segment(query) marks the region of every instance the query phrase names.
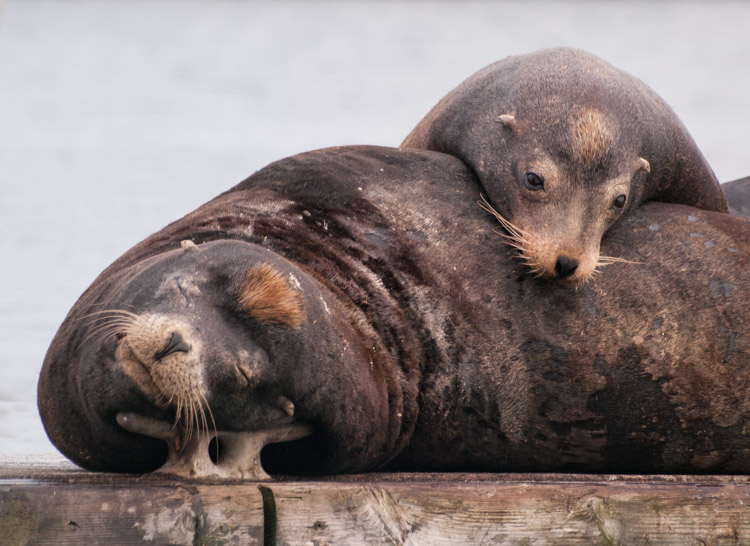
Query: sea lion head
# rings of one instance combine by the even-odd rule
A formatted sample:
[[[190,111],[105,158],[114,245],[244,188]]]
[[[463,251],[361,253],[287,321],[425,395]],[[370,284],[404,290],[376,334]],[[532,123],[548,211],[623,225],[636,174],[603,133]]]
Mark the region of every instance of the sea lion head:
[[[599,244],[608,227],[645,200],[659,200],[725,212],[727,206],[715,177],[684,126],[665,102],[643,82],[588,53],[570,48],[556,48],[506,58],[483,68],[446,95],[414,128],[401,147],[433,150],[457,156],[474,172],[488,201],[503,223],[511,244],[519,249],[521,258],[535,275],[575,283],[586,281],[600,267],[613,261],[599,256]]]
[[[239,240],[219,240],[196,245],[190,242],[111,274],[94,290],[76,306],[48,354],[39,386],[40,412],[51,440],[71,459],[90,469],[136,472],[153,471],[165,462],[168,449],[178,453],[198,435],[214,435],[220,442],[224,433],[273,430],[303,423],[313,435],[274,452],[271,468],[280,472],[343,470],[366,461],[376,465],[389,430],[390,415],[380,372],[371,365],[370,349],[337,314],[337,304],[309,274],[267,249]],[[361,371],[356,367],[359,362],[367,363]],[[57,363],[66,360],[67,371]],[[369,442],[371,436],[384,442]]]
[[[502,126],[501,145],[505,152],[495,172],[485,177],[485,189],[491,197],[491,203],[485,200],[484,206],[494,214],[504,227],[507,239],[519,252],[520,257],[535,276],[575,283],[587,281],[599,268],[612,262],[613,258],[600,256],[600,242],[604,234],[628,209],[632,203],[641,201],[638,179],[649,172],[650,166],[622,136],[617,120],[596,108],[570,108],[567,116],[560,118],[561,105],[547,103],[535,106],[532,113],[525,110],[498,116],[497,123]],[[540,118],[545,119],[545,131],[534,130]]]

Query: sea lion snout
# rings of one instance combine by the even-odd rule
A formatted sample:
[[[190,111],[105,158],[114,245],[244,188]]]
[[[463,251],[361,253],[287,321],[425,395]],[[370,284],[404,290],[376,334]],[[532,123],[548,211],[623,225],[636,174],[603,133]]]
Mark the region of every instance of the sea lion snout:
[[[567,283],[579,283],[586,282],[596,271],[599,265],[599,247],[596,241],[587,240],[583,244],[575,245],[550,245],[540,244],[538,254],[537,252],[535,275],[545,279],[563,281]]]
[[[517,251],[518,258],[526,267],[532,276],[550,280],[559,280],[568,283],[580,283],[588,281],[598,268],[609,263],[609,258],[600,256],[600,243],[602,234],[609,225],[608,218],[591,210],[593,204],[585,202],[585,196],[579,199],[569,199],[567,203],[560,201],[553,207],[537,203],[525,203],[520,200],[516,201],[516,211],[512,221],[501,214],[485,199],[480,205],[496,217],[504,229],[501,234],[505,236],[506,242]]]

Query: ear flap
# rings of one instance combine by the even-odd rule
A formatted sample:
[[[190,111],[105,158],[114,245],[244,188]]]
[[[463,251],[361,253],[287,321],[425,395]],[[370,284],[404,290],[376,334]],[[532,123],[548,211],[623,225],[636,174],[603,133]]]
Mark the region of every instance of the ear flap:
[[[501,123],[504,127],[512,128],[515,124],[515,115],[509,114],[504,114],[497,117],[494,121]]]

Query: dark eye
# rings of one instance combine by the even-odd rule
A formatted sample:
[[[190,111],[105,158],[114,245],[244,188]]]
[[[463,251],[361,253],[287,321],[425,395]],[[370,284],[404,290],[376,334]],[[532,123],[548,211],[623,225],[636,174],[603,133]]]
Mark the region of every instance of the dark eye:
[[[627,200],[627,196],[623,194],[617,196],[613,202],[612,207],[615,211],[622,211],[625,205]]]
[[[531,191],[539,191],[544,189],[544,182],[543,177],[533,172],[529,172],[525,174],[524,186]]]

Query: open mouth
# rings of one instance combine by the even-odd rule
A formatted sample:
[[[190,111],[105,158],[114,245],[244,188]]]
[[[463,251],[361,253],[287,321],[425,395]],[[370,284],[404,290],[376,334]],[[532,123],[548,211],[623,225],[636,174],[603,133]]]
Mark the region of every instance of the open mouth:
[[[266,445],[304,438],[312,433],[313,429],[311,425],[304,423],[294,423],[274,428],[249,432],[211,431],[198,430],[189,435],[184,434],[180,426],[174,427],[165,421],[133,413],[118,413],[116,419],[119,425],[126,430],[165,441],[169,448],[169,458],[163,466],[153,473],[193,480],[222,481],[267,481],[271,478],[262,467],[260,459],[261,451]]]

